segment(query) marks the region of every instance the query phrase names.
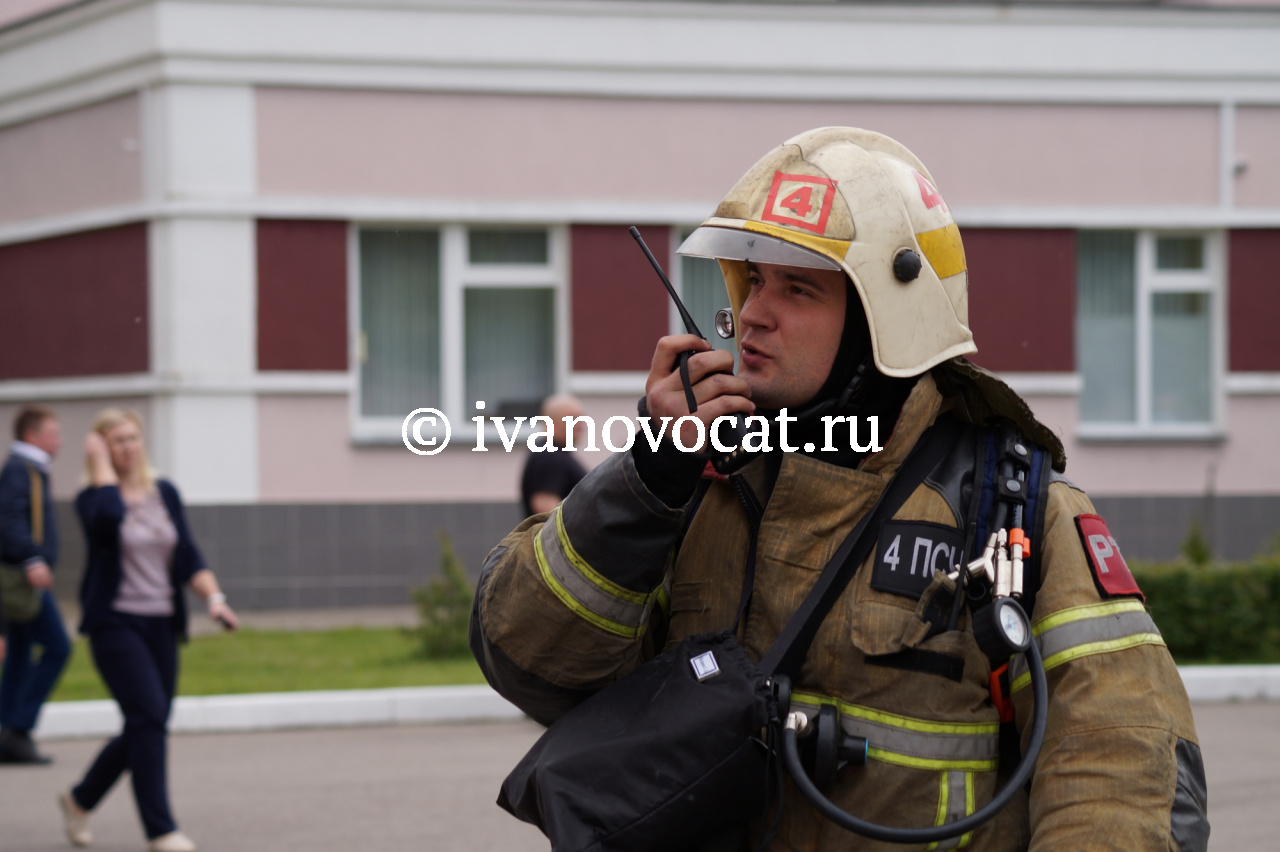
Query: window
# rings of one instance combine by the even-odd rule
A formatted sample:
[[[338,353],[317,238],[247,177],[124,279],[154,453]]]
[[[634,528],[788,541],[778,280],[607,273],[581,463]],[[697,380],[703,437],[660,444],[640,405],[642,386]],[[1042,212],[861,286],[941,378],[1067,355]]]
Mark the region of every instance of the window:
[[[678,280],[674,283],[688,312],[702,333],[711,343],[713,348],[736,352],[734,338],[723,339],[715,331],[715,317],[718,311],[730,306],[723,277],[718,262],[705,258],[685,257],[677,255],[679,272]],[[673,305],[671,311],[671,333],[685,333],[685,328]],[[683,229],[678,234],[677,248],[693,229]]]
[[[1219,413],[1216,377],[1219,371],[1218,293],[1220,242],[1216,235],[1115,231],[1080,231],[1077,246],[1076,353],[1083,386],[1080,398],[1081,434],[1103,437],[1137,435],[1191,436],[1211,433]]]
[[[436,228],[360,228],[357,241],[358,273],[359,390],[354,432],[358,440],[399,440],[402,419],[415,408],[437,407],[449,417],[455,433],[469,426],[476,400],[486,401],[485,415],[536,415],[541,400],[560,384],[564,359],[556,332],[561,322],[563,235],[556,229],[445,226]]]
[[[438,231],[364,231],[360,233],[361,414],[370,417],[402,417],[422,402],[405,407],[406,402],[436,400],[441,397],[440,330],[440,235]]]

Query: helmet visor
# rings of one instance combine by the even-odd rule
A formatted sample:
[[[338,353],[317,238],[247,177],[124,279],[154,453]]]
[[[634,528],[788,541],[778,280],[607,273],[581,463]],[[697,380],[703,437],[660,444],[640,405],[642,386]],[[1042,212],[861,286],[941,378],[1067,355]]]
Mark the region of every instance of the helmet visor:
[[[840,265],[829,258],[795,244],[766,234],[738,229],[713,226],[703,226],[696,229],[681,245],[677,251],[679,255],[712,259],[742,261],[819,269],[840,270]]]

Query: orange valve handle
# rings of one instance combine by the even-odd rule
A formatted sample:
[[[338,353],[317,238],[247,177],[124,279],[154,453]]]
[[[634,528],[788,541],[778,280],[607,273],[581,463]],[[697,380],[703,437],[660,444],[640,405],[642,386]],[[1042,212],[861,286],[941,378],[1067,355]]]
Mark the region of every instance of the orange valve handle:
[[[1023,558],[1029,558],[1031,554],[1031,547],[1030,540],[1021,528],[1013,528],[1009,530],[1008,545],[1011,549],[1014,545],[1022,545]]]

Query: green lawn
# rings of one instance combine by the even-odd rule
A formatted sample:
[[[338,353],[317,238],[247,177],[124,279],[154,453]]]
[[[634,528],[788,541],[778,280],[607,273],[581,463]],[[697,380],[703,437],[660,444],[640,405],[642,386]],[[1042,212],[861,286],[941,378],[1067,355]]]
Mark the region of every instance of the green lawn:
[[[470,657],[455,660],[429,661],[418,655],[416,641],[399,628],[377,629],[351,628],[322,632],[261,632],[250,630],[196,638],[180,649],[179,695],[195,695],[368,688],[485,683],[479,668]],[[69,664],[51,701],[100,699],[109,697],[94,667],[86,640],[77,638]]]

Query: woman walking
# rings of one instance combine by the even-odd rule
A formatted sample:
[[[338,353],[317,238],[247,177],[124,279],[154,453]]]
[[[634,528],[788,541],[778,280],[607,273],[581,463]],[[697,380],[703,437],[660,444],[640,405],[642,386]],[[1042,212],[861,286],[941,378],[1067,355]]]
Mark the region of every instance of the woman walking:
[[[194,852],[196,845],[179,830],[170,810],[166,777],[167,723],[177,683],[177,643],[187,637],[187,614],[183,590],[188,585],[207,603],[209,615],[231,630],[238,621],[194,544],[177,490],[168,481],[156,478],[146,458],[141,420],[135,412],[114,407],[99,413],[84,444],[89,483],[75,501],[87,543],[88,561],[81,589],[82,619],[79,630],[88,637],[94,663],[125,718],[123,732],[106,744],[77,785],[59,794],[67,836],[75,846],[89,845],[88,816],[126,769],[130,772],[135,800],[148,842],[148,852]]]

